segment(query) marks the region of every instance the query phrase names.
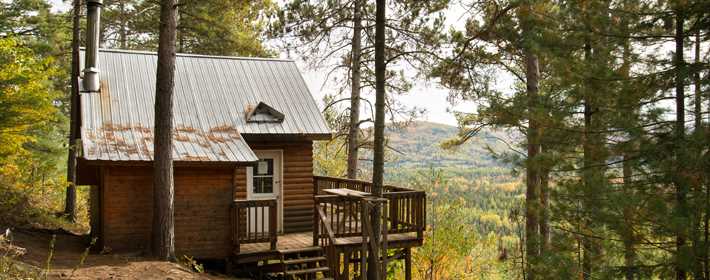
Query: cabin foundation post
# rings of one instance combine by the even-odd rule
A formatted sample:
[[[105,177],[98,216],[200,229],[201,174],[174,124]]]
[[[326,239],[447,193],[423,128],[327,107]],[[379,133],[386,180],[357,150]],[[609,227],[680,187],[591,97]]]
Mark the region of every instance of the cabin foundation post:
[[[90,185],[90,196],[89,200],[90,208],[90,232],[89,237],[88,244],[90,244],[96,240],[94,244],[90,250],[93,252],[100,252],[103,248],[103,240],[101,240],[102,235],[101,228],[101,213],[102,215],[101,206],[101,190],[99,185]]]
[[[412,279],[411,270],[411,248],[408,247],[404,249],[405,257],[404,255],[405,267],[405,280],[410,280]]]

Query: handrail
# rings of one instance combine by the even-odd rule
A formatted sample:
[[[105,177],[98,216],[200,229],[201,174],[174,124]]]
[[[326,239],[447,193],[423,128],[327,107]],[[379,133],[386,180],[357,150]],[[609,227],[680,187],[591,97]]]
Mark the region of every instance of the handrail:
[[[331,243],[335,243],[335,236],[332,229],[328,223],[325,221],[327,221],[327,217],[322,208],[323,207],[317,207],[318,212],[320,219],[320,220],[323,224],[323,226]]]
[[[344,188],[367,192],[372,192],[372,183],[368,181],[354,179],[342,178],[326,176],[314,176],[314,194],[321,194],[321,190],[327,188]],[[388,185],[383,185],[383,193],[392,192],[415,191],[415,190],[408,188],[398,186]]]
[[[314,231],[314,237],[317,236],[318,243],[316,243],[316,239],[314,238],[314,246],[320,246],[325,249],[328,261],[328,265],[330,270],[334,275],[336,279],[340,278],[339,261],[339,254],[335,248],[336,242],[336,238],[334,233],[328,222],[329,219],[322,207],[316,204],[316,211],[319,218],[317,222],[318,224],[322,224],[322,227],[326,232],[325,236],[319,232]]]
[[[277,199],[264,199],[262,200],[233,200],[231,215],[232,225],[232,238],[236,253],[239,253],[241,244],[256,243],[264,243],[269,242],[271,250],[275,250],[277,241]],[[261,220],[249,220],[261,216]]]

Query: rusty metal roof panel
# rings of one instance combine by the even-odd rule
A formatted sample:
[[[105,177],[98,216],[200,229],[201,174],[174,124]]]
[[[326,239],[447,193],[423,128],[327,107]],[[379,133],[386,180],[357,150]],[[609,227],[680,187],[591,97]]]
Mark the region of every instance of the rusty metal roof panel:
[[[176,60],[174,110],[174,143],[173,158],[178,161],[212,161],[243,162],[256,161],[256,156],[243,139],[242,134],[272,134],[329,136],[331,132],[327,126],[295,63],[289,60],[186,55],[179,54]],[[157,57],[154,53],[116,50],[100,50],[99,57],[101,91],[97,93],[81,93],[81,100],[83,157],[89,160],[120,161],[152,161],[155,82]],[[261,102],[284,114],[283,120],[279,122],[246,122],[247,112]]]

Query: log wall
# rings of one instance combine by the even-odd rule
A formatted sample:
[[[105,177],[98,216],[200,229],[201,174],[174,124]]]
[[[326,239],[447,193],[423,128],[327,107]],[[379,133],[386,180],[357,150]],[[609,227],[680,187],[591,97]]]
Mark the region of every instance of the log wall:
[[[307,141],[271,142],[259,141],[248,141],[249,146],[254,150],[283,150],[283,179],[282,183],[283,191],[282,195],[283,201],[283,231],[287,233],[311,231],[313,222],[313,141]],[[235,199],[246,199],[246,167],[238,167],[235,171]]]

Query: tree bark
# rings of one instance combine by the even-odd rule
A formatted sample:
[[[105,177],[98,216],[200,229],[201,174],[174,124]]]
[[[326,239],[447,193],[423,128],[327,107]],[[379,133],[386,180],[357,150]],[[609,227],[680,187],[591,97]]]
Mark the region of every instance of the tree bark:
[[[125,9],[125,5],[124,1],[119,1],[120,18],[119,35],[119,44],[120,48],[125,49],[127,49],[127,17]]]
[[[68,142],[69,146],[68,150],[67,171],[67,181],[68,185],[66,191],[65,206],[64,213],[68,220],[72,222],[76,222],[76,184],[77,144],[76,139],[78,136],[80,124],[79,113],[79,70],[80,28],[80,21],[82,2],[81,0],[73,0],[72,21],[72,40],[71,44],[72,48],[71,61],[71,81],[70,104],[70,129]]]
[[[625,274],[626,280],[634,280],[637,272],[636,263],[637,256],[636,252],[634,227],[632,223],[628,222],[625,229],[622,229],[622,235],[624,247],[624,258]],[[624,161],[622,169],[623,177],[624,191],[627,196],[632,196],[633,185],[631,179],[633,175],[631,157],[628,152],[624,156]],[[625,205],[623,211],[623,218],[627,221],[633,221],[634,208],[627,205]]]
[[[627,221],[619,231],[623,240],[624,250],[624,272],[626,280],[634,280],[638,271],[637,264],[636,237],[634,224],[632,221],[636,220],[634,216],[636,207],[635,204],[628,203],[623,206],[623,214],[622,218]],[[635,194],[633,180],[633,167],[636,163],[633,159],[637,153],[638,142],[632,134],[632,139],[629,140],[629,150],[622,152],[623,158],[622,171],[624,191],[624,195],[630,198]],[[620,74],[624,80],[623,85],[623,89],[627,94],[631,88],[630,74],[631,62],[631,49],[630,38],[623,41],[622,65],[620,69]],[[629,35],[629,22],[624,18],[621,25],[624,35]],[[629,115],[634,117],[634,123],[638,122],[638,108],[633,108]],[[625,2],[624,10],[630,10],[629,3]],[[631,100],[635,103],[640,101],[636,98]]]
[[[539,224],[541,242],[540,247],[540,255],[542,256],[547,253],[551,251],[551,242],[550,219],[550,213],[549,209],[550,205],[550,169],[546,167],[541,170],[540,175],[540,226]]]
[[[382,197],[383,187],[384,165],[384,155],[385,149],[384,145],[385,115],[385,77],[386,65],[385,48],[386,0],[376,0],[376,17],[375,26],[376,30],[375,41],[375,87],[376,95],[375,110],[373,172],[373,195],[376,197]],[[379,250],[371,250],[370,254],[368,274],[368,279],[377,280],[382,279],[382,269],[380,266],[380,254]],[[374,243],[379,245],[381,238],[381,204],[377,203],[373,210],[372,221]]]
[[[701,85],[700,80],[700,70],[696,70],[693,76],[693,84],[695,84],[695,130],[699,133],[703,131],[703,93],[700,89]],[[700,29],[695,34],[695,64],[698,65],[700,64]]]
[[[528,120],[527,137],[527,148],[528,156],[526,170],[526,196],[525,200],[526,218],[526,255],[528,264],[527,275],[529,280],[535,280],[535,274],[531,266],[535,263],[539,255],[539,250],[540,240],[538,222],[539,224],[540,184],[540,180],[538,164],[534,162],[540,151],[538,135],[538,121],[535,119],[534,112],[537,106],[538,92],[538,80],[539,76],[538,59],[532,52],[526,50],[525,58],[526,62],[526,80],[528,100],[528,110],[532,113]]]
[[[526,87],[528,115],[527,142],[526,183],[525,212],[525,234],[526,256],[525,272],[528,280],[536,280],[535,265],[539,258],[541,241],[539,223],[541,222],[540,217],[540,172],[539,163],[535,161],[541,150],[539,135],[539,121],[538,117],[539,97],[539,61],[537,56],[531,48],[530,42],[526,42],[523,47],[525,64]],[[525,36],[529,36],[533,31],[530,17],[531,9],[530,4],[528,3],[520,7],[520,15],[521,29]]]
[[[177,0],[160,0],[160,26],[156,83],[154,145],[153,196],[154,201],[152,237],[153,254],[157,257],[164,260],[174,260],[174,210],[173,206],[174,194],[172,148],[173,113],[173,100],[176,47]]]
[[[675,138],[674,145],[676,166],[675,175],[677,214],[681,220],[688,221],[687,208],[687,188],[682,174],[687,171],[683,168],[685,159],[683,153],[685,138],[685,86],[684,88],[685,71],[683,54],[684,50],[684,13],[681,8],[677,8],[676,15],[675,45],[676,49],[674,58],[675,70],[675,88],[676,94],[675,99],[676,107]],[[687,253],[687,227],[681,224],[676,231],[676,280],[687,279],[687,273],[686,264],[682,263],[685,258],[682,255]]]
[[[604,163],[601,149],[604,142],[600,139],[602,130],[600,122],[599,110],[596,98],[592,95],[598,91],[590,78],[586,78],[583,87],[584,92],[583,96],[584,100],[584,129],[583,152],[583,208],[588,216],[584,219],[585,225],[590,231],[594,229],[594,217],[593,210],[596,209],[598,200],[598,192],[603,190],[602,185],[604,182],[602,167]],[[593,279],[600,253],[599,244],[586,234],[582,238],[584,253],[582,263],[582,271],[584,280]],[[596,68],[600,62],[598,58],[593,58],[591,40],[587,37],[585,45],[585,60],[589,62],[587,67],[591,67]]]
[[[707,252],[701,242],[701,236],[702,214],[698,211],[693,211],[691,226],[691,236],[693,246],[694,262],[693,267],[694,279],[703,280],[707,277],[704,272],[704,265]],[[693,75],[694,91],[694,131],[695,139],[701,139],[704,128],[703,124],[702,107],[703,100],[700,88],[700,77],[699,72],[697,69]],[[699,155],[693,168],[699,177],[698,183],[694,184],[692,197],[693,205],[703,205],[701,197],[703,197],[706,178],[707,174],[702,173],[703,167],[703,162],[702,155]],[[696,34],[695,51],[695,64],[700,64],[700,34],[698,30]]]
[[[361,32],[362,28],[361,15],[361,0],[354,0],[353,23],[353,32],[351,56],[351,69],[352,73],[351,82],[351,91],[350,118],[348,138],[347,171],[347,177],[350,179],[357,179],[358,163],[360,115],[360,102],[361,80]]]

